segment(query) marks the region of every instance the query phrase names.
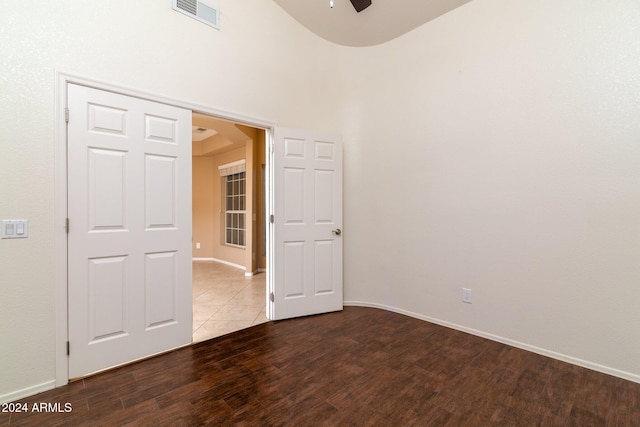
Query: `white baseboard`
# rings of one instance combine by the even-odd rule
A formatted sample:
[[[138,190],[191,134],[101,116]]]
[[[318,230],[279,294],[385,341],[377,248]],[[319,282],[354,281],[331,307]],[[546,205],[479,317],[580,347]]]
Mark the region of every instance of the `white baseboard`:
[[[0,403],[13,402],[26,397],[32,396],[39,393],[51,390],[55,388],[55,380],[51,380],[44,383],[39,384],[32,386],[19,390],[2,395],[0,395]]]
[[[193,261],[211,261],[230,266],[241,270],[245,270],[246,272],[246,268],[244,266],[227,261],[214,258],[192,258]]]
[[[488,333],[416,313],[394,307],[379,304],[360,301],[344,301],[344,306],[358,306],[376,308],[394,312],[464,332],[514,347],[529,351],[541,355],[603,373],[617,377],[637,383],[640,383],[640,375],[635,374],[584,360],[560,353]]]

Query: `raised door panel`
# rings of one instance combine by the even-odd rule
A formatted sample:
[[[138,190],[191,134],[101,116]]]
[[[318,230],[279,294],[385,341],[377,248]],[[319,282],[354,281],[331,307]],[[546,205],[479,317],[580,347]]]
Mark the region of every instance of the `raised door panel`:
[[[176,167],[177,159],[174,157],[151,155],[145,155],[145,207],[146,229],[163,228],[176,228],[176,214],[177,210],[176,201]]]
[[[177,270],[177,253],[173,251],[171,252],[146,254],[145,261],[145,327],[148,329],[163,327],[173,324],[177,321],[176,310],[176,295],[178,291]]]
[[[93,148],[88,148],[88,206],[89,232],[102,232],[110,230],[126,230],[126,196],[127,181],[126,166],[126,152]]]
[[[123,136],[127,134],[127,119],[128,111],[125,109],[113,106],[99,105],[92,103],[88,103],[88,128],[90,133],[103,133],[111,135],[121,135]]]
[[[306,150],[306,143],[304,139],[286,138],[284,140],[284,157],[288,159],[304,159]]]
[[[283,258],[282,262],[289,267],[286,272],[283,278],[284,286],[284,299],[300,298],[305,296],[304,278],[305,276],[305,242],[284,242]]]
[[[288,225],[300,225],[305,223],[305,170],[298,168],[285,168],[284,171],[283,201],[284,205],[284,222]]]
[[[177,128],[178,124],[176,120],[172,118],[162,117],[146,114],[145,117],[145,140],[151,142],[156,142],[173,144],[177,144]]]
[[[127,297],[126,289],[127,281],[127,256],[112,257],[91,259],[88,260],[88,286],[89,340],[89,344],[95,344],[101,341],[126,336],[128,332],[126,313]]]
[[[335,255],[334,257],[334,244],[333,240],[321,240],[315,242],[314,258],[314,265],[322,267],[315,269],[314,286],[314,291],[316,295],[326,294],[335,292],[336,284],[334,280],[335,277],[334,272]]]
[[[315,160],[334,161],[336,158],[336,145],[334,142],[324,141],[315,141]]]
[[[331,224],[335,223],[334,214],[334,171],[330,170],[315,170],[314,195],[315,219],[316,224]]]

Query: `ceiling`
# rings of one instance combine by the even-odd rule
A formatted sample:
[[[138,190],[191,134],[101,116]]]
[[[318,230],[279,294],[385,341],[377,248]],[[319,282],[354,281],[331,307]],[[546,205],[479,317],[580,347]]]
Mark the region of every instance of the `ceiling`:
[[[277,4],[302,25],[320,37],[340,45],[359,47],[371,46],[387,42],[408,32],[472,0],[372,0],[372,4],[360,13],[356,12],[349,0],[334,0],[334,8],[330,7],[329,0],[273,0]],[[193,156],[212,156],[242,147],[250,131],[245,127],[204,115],[193,114]]]
[[[372,5],[358,14],[349,0],[334,0],[334,7],[330,9],[329,0],[273,0],[284,10],[301,24],[314,33],[325,39],[338,44],[348,46],[372,46],[389,41],[472,0],[372,0]]]
[[[192,118],[193,131],[192,134],[192,150],[193,156],[215,156],[236,149],[245,147],[245,143],[253,138],[255,133],[255,129],[242,125],[201,114],[193,113]],[[203,132],[198,132],[198,128],[204,130]]]

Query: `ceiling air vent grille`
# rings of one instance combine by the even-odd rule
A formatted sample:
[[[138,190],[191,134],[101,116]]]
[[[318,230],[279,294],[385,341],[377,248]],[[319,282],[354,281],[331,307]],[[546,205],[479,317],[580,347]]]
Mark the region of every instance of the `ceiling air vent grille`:
[[[173,0],[173,9],[184,14],[200,21],[217,29],[219,29],[219,9],[213,6],[197,0]]]

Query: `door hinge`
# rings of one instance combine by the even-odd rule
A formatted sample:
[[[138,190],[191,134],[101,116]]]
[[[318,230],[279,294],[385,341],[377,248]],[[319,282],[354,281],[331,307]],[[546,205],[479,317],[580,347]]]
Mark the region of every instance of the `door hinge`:
[[[65,108],[65,122],[68,123],[69,123],[69,114],[70,116],[69,108]]]
[[[70,343],[68,340],[66,343],[66,348],[67,354],[69,357],[70,353]]]
[[[275,300],[275,296],[273,292],[272,291],[269,295],[269,300],[272,302],[276,301]]]
[[[66,233],[69,234],[70,228],[70,223],[69,218],[66,218],[66,223],[65,225]]]
[[[270,216],[270,223],[272,223],[272,225],[275,221],[275,217],[272,213]]]

